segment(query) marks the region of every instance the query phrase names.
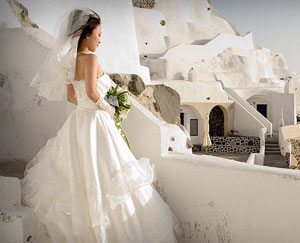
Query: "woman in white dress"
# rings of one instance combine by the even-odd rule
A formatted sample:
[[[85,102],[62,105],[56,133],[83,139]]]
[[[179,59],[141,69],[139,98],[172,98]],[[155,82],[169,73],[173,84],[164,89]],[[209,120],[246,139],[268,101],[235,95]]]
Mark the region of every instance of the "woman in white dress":
[[[182,232],[177,218],[152,185],[154,172],[147,158],[136,159],[117,129],[113,121],[114,108],[103,99],[108,89],[115,85],[108,75],[102,72],[97,60],[97,56],[91,53],[95,51],[100,43],[101,29],[101,19],[93,10],[77,8],[68,12],[63,16],[60,31],[53,52],[49,55],[36,76],[31,85],[37,87],[40,95],[52,100],[60,100],[63,94],[67,93],[67,100],[77,106],[71,113],[55,137],[50,138],[45,145],[27,165],[21,185],[22,193],[22,204],[33,207],[38,222],[39,232],[45,231],[52,242],[61,243],[65,242],[80,243],[170,243],[177,242],[174,232],[178,235]]]

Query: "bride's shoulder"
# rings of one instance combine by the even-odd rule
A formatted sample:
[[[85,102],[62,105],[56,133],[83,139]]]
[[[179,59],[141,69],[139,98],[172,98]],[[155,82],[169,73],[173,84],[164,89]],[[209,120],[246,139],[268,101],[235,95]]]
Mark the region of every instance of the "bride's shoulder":
[[[90,53],[86,55],[86,58],[89,59],[94,60],[98,60],[98,59],[97,55],[93,54],[94,53]]]
[[[98,59],[97,55],[96,55],[92,53],[88,54],[86,56],[86,63],[89,64],[93,64],[97,63],[98,65]]]

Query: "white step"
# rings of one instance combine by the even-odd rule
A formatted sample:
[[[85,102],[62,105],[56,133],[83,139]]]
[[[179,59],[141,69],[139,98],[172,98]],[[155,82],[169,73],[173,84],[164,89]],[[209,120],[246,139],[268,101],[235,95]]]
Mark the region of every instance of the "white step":
[[[281,151],[265,151],[265,154],[281,154]]]
[[[35,234],[35,224],[36,226],[35,218],[31,209],[27,207],[17,206],[19,207],[12,207],[11,209],[1,210],[0,215],[0,242],[11,243],[16,243],[31,242]]]
[[[1,197],[0,204],[0,209],[4,210],[5,209],[10,208],[13,206],[20,206],[21,204],[21,194],[20,181],[18,178],[12,177],[6,177],[0,176],[0,189],[1,187],[0,194],[0,199]]]
[[[41,239],[37,239],[36,236],[37,222],[34,214],[32,208],[21,205],[21,194],[20,179],[13,177],[6,177],[0,176],[0,238],[0,242],[11,243],[44,243],[48,242],[47,237]]]

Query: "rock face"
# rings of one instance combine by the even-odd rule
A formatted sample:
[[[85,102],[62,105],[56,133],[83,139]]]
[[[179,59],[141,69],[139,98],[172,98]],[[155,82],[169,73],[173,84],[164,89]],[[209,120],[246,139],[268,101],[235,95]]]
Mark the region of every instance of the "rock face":
[[[145,89],[145,85],[141,77],[135,74],[109,74],[110,78],[117,84],[122,88],[126,88],[133,94],[137,96],[141,94]]]
[[[155,0],[132,0],[133,5],[134,7],[143,8],[151,9],[153,8],[155,4]]]
[[[158,85],[149,85],[145,86],[144,82],[138,75],[132,74],[120,74],[110,73],[109,75],[112,80],[122,88],[128,90],[133,96],[137,100],[144,106],[160,119],[169,123],[175,124],[179,124],[180,102],[180,95],[173,89],[167,86],[162,84]]]
[[[179,116],[180,110],[180,95],[173,89],[165,85],[161,84],[159,85],[151,86],[149,87],[153,87],[153,96],[156,101],[154,105],[155,110],[169,123],[174,123],[174,124],[178,123]]]
[[[199,74],[201,80],[212,79],[212,77],[206,74],[213,74],[216,79],[223,81],[225,86],[230,87],[251,87],[259,85],[259,81],[264,78],[271,78],[280,79],[282,74],[278,69],[283,70],[288,70],[287,65],[283,56],[279,54],[273,53],[269,50],[264,48],[263,50],[257,49],[250,51],[243,50],[235,48],[229,48],[221,53],[217,56],[212,58],[206,58],[202,60],[199,66],[199,70],[203,70],[203,72]]]
[[[25,7],[20,3],[16,0],[8,0],[8,2],[14,14],[17,18],[22,28],[23,27],[28,27],[39,28],[38,25],[31,21],[30,17],[29,19],[28,9]]]

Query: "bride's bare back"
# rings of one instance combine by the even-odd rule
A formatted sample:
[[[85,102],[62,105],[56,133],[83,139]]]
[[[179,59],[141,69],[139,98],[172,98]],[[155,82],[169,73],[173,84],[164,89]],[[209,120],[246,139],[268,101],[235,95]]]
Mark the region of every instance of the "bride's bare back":
[[[97,84],[96,86],[97,79],[103,75],[104,74],[97,60],[97,56],[93,54],[79,53],[76,60],[75,74],[74,81],[85,80],[86,86],[87,94],[91,99],[94,103],[99,98],[99,94],[96,90]],[[67,85],[67,100],[72,103],[76,105],[77,105],[77,101],[74,88],[72,84],[68,84],[70,85]],[[91,78],[91,76],[90,72],[94,73]],[[97,70],[96,70],[95,69],[96,65],[97,66]],[[90,71],[94,69],[95,71]],[[87,78],[88,80],[85,79]]]

